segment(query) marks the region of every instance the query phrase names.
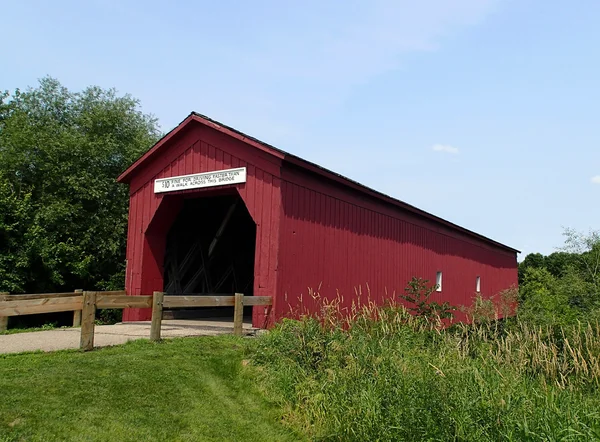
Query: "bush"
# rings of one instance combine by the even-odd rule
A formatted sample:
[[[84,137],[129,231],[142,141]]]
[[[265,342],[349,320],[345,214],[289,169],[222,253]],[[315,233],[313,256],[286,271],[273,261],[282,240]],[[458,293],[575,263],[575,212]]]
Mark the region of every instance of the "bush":
[[[96,322],[100,325],[110,325],[118,323],[122,321],[122,315],[123,309],[101,309],[96,311]]]
[[[528,268],[524,275],[524,281],[520,291],[520,297],[519,318],[523,321],[531,324],[540,325],[552,325],[557,324],[562,325],[572,323],[576,318],[576,312],[569,303],[569,298],[560,288],[559,280],[543,268]]]
[[[445,319],[453,319],[453,311],[457,310],[447,302],[440,303],[430,300],[431,296],[437,289],[439,285],[429,285],[429,280],[413,277],[408,283],[405,289],[405,293],[399,296],[413,306],[409,308],[412,313],[430,323],[435,323]]]

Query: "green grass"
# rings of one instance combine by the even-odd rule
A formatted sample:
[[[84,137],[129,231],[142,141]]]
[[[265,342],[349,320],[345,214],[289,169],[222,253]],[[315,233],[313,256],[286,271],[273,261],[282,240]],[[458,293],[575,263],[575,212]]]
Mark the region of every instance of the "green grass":
[[[87,353],[71,351],[0,356],[0,442],[71,440],[151,441],[156,440],[207,441],[211,440],[278,441],[306,439],[350,441],[600,441],[600,324],[539,328],[516,320],[455,326],[444,329],[414,317],[400,306],[381,308],[370,305],[345,316],[333,308],[325,308],[320,319],[285,320],[269,333],[252,340],[228,336],[175,339],[156,344],[144,340]]]
[[[371,308],[344,319],[337,319],[325,313],[320,319],[304,318],[300,321],[285,320],[269,333],[254,342],[252,363],[262,368],[260,373],[271,398],[280,404],[284,421],[290,426],[318,440],[360,441],[375,440],[398,441],[600,441],[600,327],[591,325],[559,330],[540,330],[518,323],[508,327],[497,323],[442,329],[432,328],[413,318],[400,308]]]
[[[157,344],[143,340],[87,353],[64,351],[47,354],[35,353],[0,356],[0,441],[158,441],[219,441],[275,441],[298,440],[298,436],[282,425],[277,417],[281,413],[264,396],[256,382],[255,369],[242,364],[247,341],[225,336],[167,340]]]

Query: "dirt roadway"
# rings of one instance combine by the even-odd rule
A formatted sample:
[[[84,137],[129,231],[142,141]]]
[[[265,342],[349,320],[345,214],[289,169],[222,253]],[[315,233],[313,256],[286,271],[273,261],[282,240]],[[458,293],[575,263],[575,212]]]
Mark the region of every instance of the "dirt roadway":
[[[16,353],[34,351],[52,351],[66,349],[79,349],[80,337],[80,328],[66,328],[62,329],[20,333],[5,335],[0,335],[0,353]],[[233,334],[233,323],[228,321],[200,320],[163,320],[161,334],[163,338],[194,336],[212,336],[220,334]],[[131,340],[149,338],[150,334],[150,322],[145,320],[140,322],[122,323],[111,325],[95,326],[94,347],[101,347],[122,344]],[[244,323],[244,331],[249,333],[253,331],[250,323]]]

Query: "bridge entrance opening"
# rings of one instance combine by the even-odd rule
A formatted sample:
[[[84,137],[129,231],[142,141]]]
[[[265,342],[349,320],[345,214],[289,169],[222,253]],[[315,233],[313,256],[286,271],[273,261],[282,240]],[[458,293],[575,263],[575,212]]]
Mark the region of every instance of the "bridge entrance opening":
[[[252,297],[254,284],[254,265],[256,234],[256,226],[242,199],[237,194],[186,199],[180,212],[167,234],[164,265],[164,295],[232,295],[237,292]],[[233,307],[216,307],[179,310],[171,310],[165,313],[165,318],[181,319],[207,317],[233,317]],[[252,307],[246,307],[243,315],[251,318]]]

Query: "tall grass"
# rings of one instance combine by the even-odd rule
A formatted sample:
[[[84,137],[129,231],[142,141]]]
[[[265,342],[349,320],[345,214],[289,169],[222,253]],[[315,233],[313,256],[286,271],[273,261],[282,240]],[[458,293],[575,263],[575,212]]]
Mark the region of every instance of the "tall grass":
[[[259,338],[255,344],[253,363],[261,368],[267,390],[285,409],[284,420],[290,425],[308,433],[313,438],[328,440],[459,440],[463,441],[532,440],[600,440],[600,327],[597,323],[558,328],[529,326],[516,320],[498,321],[478,321],[446,327],[413,316],[401,305],[376,306],[370,302],[354,305],[350,310],[342,310],[340,299],[331,302],[321,301],[321,313],[315,316],[303,315],[297,320],[285,320],[270,333]]]

